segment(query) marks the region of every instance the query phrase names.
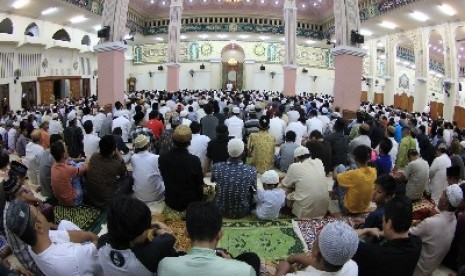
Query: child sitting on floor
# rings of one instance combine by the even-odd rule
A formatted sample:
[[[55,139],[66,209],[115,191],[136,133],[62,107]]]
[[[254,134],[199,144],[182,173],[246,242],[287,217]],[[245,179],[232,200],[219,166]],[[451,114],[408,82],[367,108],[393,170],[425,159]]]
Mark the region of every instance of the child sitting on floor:
[[[383,230],[382,224],[383,226],[384,207],[387,202],[392,199],[396,192],[397,188],[396,179],[392,176],[387,174],[383,174],[376,179],[375,183],[375,187],[373,193],[372,200],[376,205],[376,209],[370,213],[366,219],[356,219],[352,220],[352,224],[359,225],[360,228],[378,228],[379,230]]]
[[[272,220],[278,218],[280,209],[284,206],[285,202],[285,191],[278,186],[279,182],[279,176],[277,172],[273,170],[269,170],[264,172],[261,178],[263,185],[264,190],[258,190],[256,197],[257,205],[256,214],[259,219],[266,220]]]
[[[384,174],[388,174],[391,172],[392,168],[392,160],[390,155],[389,154],[393,146],[392,141],[388,138],[384,138],[380,141],[379,146],[379,155],[376,160],[375,163],[377,170],[378,177]]]

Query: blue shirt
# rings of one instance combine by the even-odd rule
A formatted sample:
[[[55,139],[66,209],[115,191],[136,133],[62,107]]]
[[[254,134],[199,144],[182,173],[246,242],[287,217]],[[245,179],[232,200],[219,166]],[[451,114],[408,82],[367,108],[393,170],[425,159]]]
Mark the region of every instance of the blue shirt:
[[[215,204],[222,212],[223,216],[231,218],[240,218],[250,213],[252,209],[253,196],[257,188],[257,172],[255,168],[249,165],[243,164],[242,160],[230,159],[227,161],[214,164],[212,168],[212,182],[216,182],[216,189]]]
[[[402,126],[398,123],[396,123],[395,126],[395,130],[396,130],[394,138],[398,143],[400,143],[402,139]]]
[[[381,230],[383,230],[383,226],[382,228],[383,223],[384,209],[384,205],[380,206],[375,210],[369,214],[364,223],[363,228],[377,228]]]
[[[378,175],[387,174],[388,174],[391,172],[392,168],[392,163],[391,156],[389,155],[383,155],[385,156],[380,156],[376,159],[376,163],[375,161],[377,167]]]

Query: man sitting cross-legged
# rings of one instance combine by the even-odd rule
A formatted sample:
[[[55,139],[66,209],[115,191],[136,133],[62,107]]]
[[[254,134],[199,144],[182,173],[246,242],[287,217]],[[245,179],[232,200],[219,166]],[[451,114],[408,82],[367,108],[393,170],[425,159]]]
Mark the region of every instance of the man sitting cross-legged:
[[[347,224],[343,222],[338,221],[327,224],[324,228],[316,239],[315,239],[311,253],[294,255],[289,256],[287,260],[279,263],[275,276],[288,275],[323,275],[346,276],[358,276],[358,270],[357,264],[351,260],[357,250],[359,240],[356,232]],[[290,269],[290,263],[295,263],[303,265],[307,267],[304,271],[300,271],[295,274],[286,274]]]
[[[32,206],[20,201],[15,201],[9,205],[7,212],[6,227],[23,241],[30,246],[29,251],[38,268],[47,276],[59,276],[63,275],[76,276],[82,276],[101,275],[102,271],[99,263],[97,250],[95,245],[98,239],[96,235],[90,232],[78,231],[50,231],[50,224],[36,207]]]
[[[187,255],[180,257],[165,257],[158,265],[158,276],[178,276],[191,275],[214,276],[212,275],[232,276],[259,275],[260,261],[258,257],[255,253],[244,253],[234,258],[224,250],[219,249],[215,249],[223,234],[221,230],[222,222],[222,217],[220,211],[214,204],[207,202],[194,202],[189,205],[186,214],[186,236],[191,239],[192,247],[191,251]]]

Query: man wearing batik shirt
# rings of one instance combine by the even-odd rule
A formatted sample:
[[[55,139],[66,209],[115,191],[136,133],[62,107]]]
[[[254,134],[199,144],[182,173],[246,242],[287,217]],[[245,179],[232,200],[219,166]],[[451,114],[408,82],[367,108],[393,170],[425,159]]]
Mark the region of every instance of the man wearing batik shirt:
[[[254,167],[244,164],[241,159],[244,149],[244,143],[239,139],[233,139],[228,142],[228,151],[230,158],[225,162],[220,162],[213,165],[212,170],[212,182],[216,182],[216,189],[215,204],[222,212],[223,216],[230,218],[240,218],[245,216],[251,212],[252,208],[253,196],[257,187],[257,172]]]
[[[136,113],[133,117],[135,124],[136,128],[130,133],[130,136],[133,142],[134,142],[137,136],[142,134],[150,138],[149,139],[152,148],[155,144],[155,138],[152,131],[149,129],[145,127],[144,114],[145,113],[140,112]]]

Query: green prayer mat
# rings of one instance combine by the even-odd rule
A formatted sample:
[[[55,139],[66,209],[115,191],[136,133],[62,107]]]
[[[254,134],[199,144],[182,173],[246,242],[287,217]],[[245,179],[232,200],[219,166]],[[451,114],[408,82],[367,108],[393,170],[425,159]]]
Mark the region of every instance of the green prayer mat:
[[[245,252],[255,252],[263,260],[273,260],[282,259],[292,254],[300,253],[304,252],[304,247],[299,237],[294,231],[291,220],[259,221],[250,221],[224,220],[222,229],[224,234],[218,246],[225,249],[234,256],[240,255]]]
[[[99,225],[105,212],[101,212],[99,209],[86,205],[82,205],[74,207],[68,207],[58,205],[60,206],[55,206],[54,211],[55,222],[58,224],[61,220],[67,220],[72,222],[80,228],[85,231],[94,230],[93,228],[97,228],[96,227],[98,223]]]

